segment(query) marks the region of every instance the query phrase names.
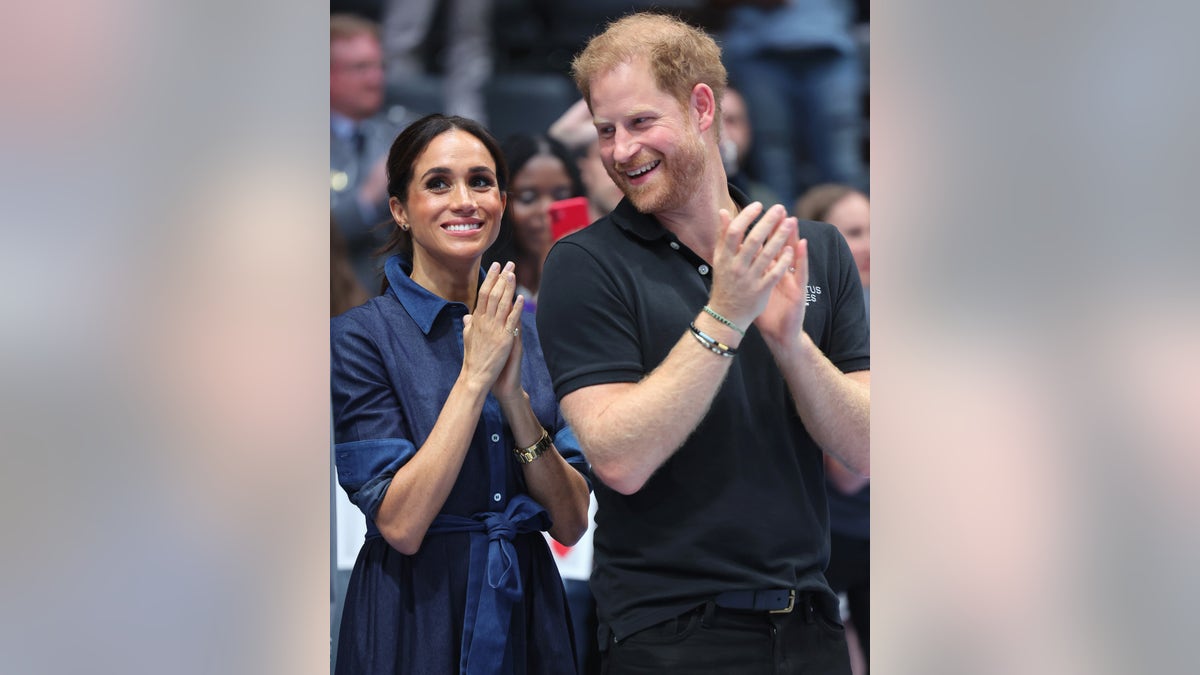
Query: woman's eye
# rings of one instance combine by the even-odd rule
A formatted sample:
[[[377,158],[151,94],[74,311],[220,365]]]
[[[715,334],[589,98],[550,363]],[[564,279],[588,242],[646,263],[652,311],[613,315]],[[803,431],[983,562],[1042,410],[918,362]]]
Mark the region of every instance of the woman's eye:
[[[571,192],[569,188],[562,188],[555,190],[552,196],[555,201],[559,201],[571,198]]]
[[[429,179],[426,184],[426,188],[432,190],[444,189],[449,187],[448,183],[443,179],[439,177]]]
[[[493,181],[489,177],[483,176],[476,176],[472,178],[470,183],[472,187],[479,188],[489,188],[494,185]]]

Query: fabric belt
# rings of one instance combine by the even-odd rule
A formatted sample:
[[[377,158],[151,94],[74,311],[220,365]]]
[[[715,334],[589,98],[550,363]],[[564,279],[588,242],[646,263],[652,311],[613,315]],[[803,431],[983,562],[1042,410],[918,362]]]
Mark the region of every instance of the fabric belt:
[[[728,591],[719,594],[712,600],[717,607],[728,609],[747,611],[764,611],[774,613],[790,613],[795,606],[796,594],[795,589],[762,589],[764,590]]]
[[[523,593],[521,577],[512,541],[516,535],[547,530],[551,524],[549,516],[543,507],[527,495],[521,494],[512,498],[504,512],[482,512],[469,517],[441,514],[436,517],[427,534],[470,532],[469,559],[466,600],[459,672],[463,675],[498,673],[503,663],[514,605]]]

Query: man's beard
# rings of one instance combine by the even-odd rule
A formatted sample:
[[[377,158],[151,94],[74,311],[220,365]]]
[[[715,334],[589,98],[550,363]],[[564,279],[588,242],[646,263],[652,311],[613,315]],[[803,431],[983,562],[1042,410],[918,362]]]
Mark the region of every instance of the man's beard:
[[[639,212],[651,214],[679,208],[687,203],[704,169],[704,149],[698,136],[689,134],[670,157],[662,157],[660,165],[654,171],[662,171],[663,175],[654,177],[649,184],[636,186],[630,184],[628,176],[622,171],[610,171],[610,175],[617,174],[613,179]],[[629,168],[641,166],[654,160],[653,156],[645,155],[625,164]]]

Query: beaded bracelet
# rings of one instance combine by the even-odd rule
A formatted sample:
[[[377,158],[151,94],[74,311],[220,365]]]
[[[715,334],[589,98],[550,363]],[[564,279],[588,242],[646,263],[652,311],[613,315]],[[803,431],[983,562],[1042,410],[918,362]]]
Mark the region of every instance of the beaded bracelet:
[[[722,356],[728,357],[732,357],[737,354],[737,349],[724,344],[716,340],[698,329],[693,322],[690,325],[690,330],[693,337],[709,350]]]
[[[703,306],[703,310],[708,314],[721,323],[733,329],[743,336],[747,335],[745,331],[728,319],[717,312],[707,305]]]

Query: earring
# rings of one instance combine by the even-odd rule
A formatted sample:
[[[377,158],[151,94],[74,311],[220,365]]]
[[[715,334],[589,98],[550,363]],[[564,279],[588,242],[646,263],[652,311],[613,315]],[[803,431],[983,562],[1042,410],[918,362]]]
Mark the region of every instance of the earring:
[[[409,230],[409,225],[406,223],[400,223],[400,227],[403,231],[408,232]]]

